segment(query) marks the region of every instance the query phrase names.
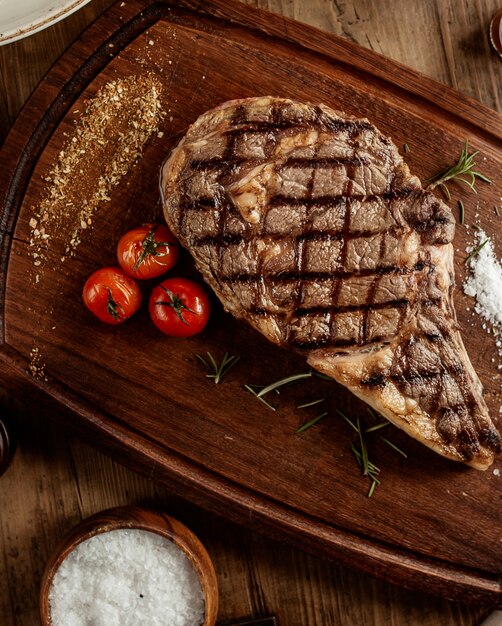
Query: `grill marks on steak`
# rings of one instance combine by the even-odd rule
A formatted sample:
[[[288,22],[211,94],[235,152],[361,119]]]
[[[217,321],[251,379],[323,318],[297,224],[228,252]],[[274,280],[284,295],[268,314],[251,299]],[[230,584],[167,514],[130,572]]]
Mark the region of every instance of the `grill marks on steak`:
[[[402,227],[387,209],[386,202],[409,195],[413,189],[394,191],[388,176],[381,176],[369,198],[365,193],[364,177],[368,170],[369,160],[358,156],[341,141],[317,143],[318,131],[314,130],[320,123],[329,139],[333,130],[344,133],[349,141],[364,132],[374,133],[373,127],[365,122],[332,119],[320,108],[313,109],[310,116],[287,118],[280,105],[273,105],[270,112],[271,121],[247,118],[245,106],[236,108],[225,141],[214,146],[221,155],[195,159],[189,165],[188,182],[181,203],[189,209],[180,215],[180,234],[189,238],[189,246],[218,250],[217,280],[237,292],[251,316],[278,316],[290,323],[296,310],[299,318],[299,328],[284,326],[288,336],[283,340],[299,349],[325,345],[365,345],[374,334],[371,330],[371,299],[379,295],[375,276],[400,271],[396,264],[396,244]],[[266,170],[277,151],[278,145],[294,154],[273,165],[273,190],[263,189],[262,205],[270,205],[259,232],[252,221],[258,198],[253,186],[249,189],[239,176]],[[357,285],[349,285],[342,291],[342,282],[355,271],[367,275],[366,285],[374,284],[367,298],[350,298],[350,287],[357,297]],[[310,326],[324,317],[324,326],[335,327],[338,314],[340,328],[357,321],[357,336],[336,337],[336,332],[330,330],[320,335]],[[390,297],[389,307],[402,307],[406,299]],[[388,142],[381,137],[382,160],[387,159]],[[238,207],[220,190],[230,187]],[[250,224],[243,223],[239,209],[249,212]],[[379,261],[374,262],[374,248],[378,248]],[[315,339],[305,340],[307,333]],[[380,297],[378,310],[384,302]],[[194,215],[199,210],[203,216]]]
[[[167,223],[192,253],[198,266],[228,310],[250,323],[276,343],[305,353],[310,364],[344,384],[400,427],[442,454],[484,468],[490,464],[500,442],[481,395],[481,385],[469,361],[457,329],[451,296],[454,282],[452,247],[454,220],[448,207],[421,187],[420,181],[411,175],[392,142],[367,121],[342,117],[330,109],[276,98],[256,98],[226,103],[198,118],[164,166],[161,184]]]

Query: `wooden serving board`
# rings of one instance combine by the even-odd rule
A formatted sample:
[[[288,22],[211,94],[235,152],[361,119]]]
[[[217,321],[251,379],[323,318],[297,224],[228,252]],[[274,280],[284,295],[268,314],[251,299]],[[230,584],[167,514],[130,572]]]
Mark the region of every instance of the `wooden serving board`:
[[[269,94],[322,102],[353,115],[369,118],[401,148],[407,143],[410,169],[424,179],[458,157],[466,138],[479,153],[479,167],[495,184],[478,184],[478,196],[454,185],[454,197],[465,202],[467,223],[478,222],[493,239],[500,257],[500,219],[493,209],[501,204],[502,116],[410,70],[341,39],[278,17],[220,0],[178,2],[176,6],[135,0],[117,3],[83,34],[56,64],[31,97],[1,151],[0,192],[3,210],[0,226],[2,300],[0,361],[4,384],[28,400],[44,419],[48,413],[88,436],[96,446],[201,505],[240,522],[390,581],[455,599],[501,605],[500,566],[502,561],[501,478],[490,469],[484,474],[443,459],[389,426],[386,436],[408,453],[405,460],[374,435],[369,442],[372,460],[381,468],[382,483],[368,499],[369,481],[361,475],[350,449],[354,433],[336,413],[337,407],[353,418],[367,413],[364,406],[336,383],[313,379],[286,390],[271,401],[279,407],[273,412],[242,388],[246,384],[264,384],[308,369],[302,358],[278,349],[230,316],[214,301],[212,319],[202,335],[180,341],[161,335],[149,321],[146,308],[120,328],[101,325],[81,303],[81,288],[91,271],[115,263],[115,245],[124,231],[158,215],[158,173],[161,162],[199,114],[227,99]],[[73,227],[71,217],[50,234],[44,263],[34,265],[31,218],[48,189],[46,178],[91,98],[109,81],[147,75],[162,83],[160,97],[165,114],[160,130],[147,144],[142,157],[96,212],[72,259],[64,253]],[[495,342],[472,313],[473,302],[458,290],[454,298],[468,351],[485,387],[486,398],[495,421],[499,417],[501,379]],[[219,386],[206,377],[195,355],[208,351],[221,359],[226,350],[242,358]],[[329,416],[302,434],[294,432],[304,421],[315,416],[315,409],[299,410],[297,404],[326,395]],[[455,241],[458,283],[464,278],[465,246],[473,241],[473,230],[459,225]],[[175,272],[194,274],[187,254]],[[146,301],[151,284],[142,287]]]

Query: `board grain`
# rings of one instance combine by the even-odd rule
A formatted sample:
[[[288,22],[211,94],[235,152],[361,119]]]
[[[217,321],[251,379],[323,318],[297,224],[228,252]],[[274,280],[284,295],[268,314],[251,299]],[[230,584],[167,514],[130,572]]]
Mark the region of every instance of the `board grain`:
[[[94,435],[96,444],[210,509],[227,512],[235,519],[395,582],[457,598],[500,603],[500,490],[492,473],[483,474],[448,463],[396,432],[392,438],[410,454],[406,462],[382,446],[376,452],[386,480],[370,501],[366,499],[367,484],[358,474],[350,453],[351,433],[332,416],[300,437],[294,432],[304,418],[294,409],[299,400],[320,393],[329,394],[331,406],[342,406],[351,416],[364,409],[349,393],[334,384],[321,382],[292,390],[276,413],[269,412],[242,389],[244,383],[262,383],[306,369],[302,359],[277,349],[225,314],[218,305],[206,333],[187,342],[159,337],[144,312],[121,329],[102,328],[80,305],[80,289],[89,272],[114,261],[113,250],[120,233],[155,214],[158,196],[157,174],[161,161],[189,125],[201,112],[229,98],[266,93],[318,100],[348,113],[369,117],[400,146],[407,142],[411,150],[407,158],[413,172],[424,178],[458,155],[466,136],[483,155],[483,172],[494,179],[500,170],[502,126],[501,117],[430,80],[350,44],[308,28],[232,4],[205,2],[203,15],[197,3],[184,3],[185,8],[138,2],[112,8],[59,61],[35,93],[9,137],[0,156],[13,166],[0,174],[4,203],[2,219],[2,274],[5,302],[2,317],[3,343],[1,349],[3,367],[19,390],[27,388],[40,403],[56,403],[62,410],[60,419]],[[34,266],[29,244],[31,207],[42,200],[45,178],[73,128],[74,115],[108,80],[151,72],[163,82],[164,136],[153,139],[141,160],[87,230],[75,258],[61,262],[70,229],[68,223],[52,237],[44,267]],[[464,296],[456,294],[460,323],[467,329],[466,344],[487,391],[487,400],[495,416],[498,411],[500,378],[491,361],[496,355],[492,339],[472,322]],[[198,367],[195,355],[210,350],[220,357],[227,348],[243,359],[221,387],[215,387]],[[494,186],[479,188],[480,222],[489,234],[497,230],[495,207],[501,192]],[[49,380],[32,379],[26,374],[33,348],[37,349]],[[463,251],[470,238],[467,229],[458,229],[456,242],[460,278]],[[457,189],[472,222],[477,209],[472,197]]]

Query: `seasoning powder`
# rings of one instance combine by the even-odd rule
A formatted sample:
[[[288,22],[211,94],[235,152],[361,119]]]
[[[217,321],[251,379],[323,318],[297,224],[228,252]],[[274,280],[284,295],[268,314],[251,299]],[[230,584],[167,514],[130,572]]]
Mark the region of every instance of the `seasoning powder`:
[[[49,594],[50,613],[53,626],[200,626],[204,620],[204,598],[199,578],[188,557],[171,541],[152,532],[135,529],[119,529],[97,535],[79,544],[66,558],[59,567],[54,577]]]
[[[103,205],[110,201],[112,191],[140,158],[149,139],[157,131],[163,115],[160,98],[161,85],[155,77],[148,74],[144,76],[131,76],[107,82],[87,103],[84,112],[74,111],[79,116],[72,131],[68,136],[53,166],[45,180],[47,184],[45,195],[39,205],[32,207],[33,215],[30,220],[30,244],[35,267],[40,266],[47,257],[47,250],[52,239],[62,233],[68,233],[64,246],[61,262],[68,256],[74,256],[84,231],[92,227],[95,213]]]

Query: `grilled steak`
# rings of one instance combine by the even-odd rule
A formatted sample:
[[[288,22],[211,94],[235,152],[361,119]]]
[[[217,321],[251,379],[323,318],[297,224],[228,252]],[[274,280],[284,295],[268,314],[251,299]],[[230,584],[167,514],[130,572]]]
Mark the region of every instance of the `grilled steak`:
[[[500,437],[490,419],[479,379],[471,366],[460,336],[451,298],[454,285],[453,251],[454,220],[449,208],[412,176],[393,143],[368,122],[336,113],[329,108],[272,97],[262,97],[228,102],[204,114],[194,123],[164,165],[161,174],[161,189],[166,220],[183,245],[190,250],[198,267],[228,311],[248,322],[273,342],[305,354],[310,365],[341,383],[406,432],[445,457],[466,462],[479,470],[488,468],[500,446]]]

